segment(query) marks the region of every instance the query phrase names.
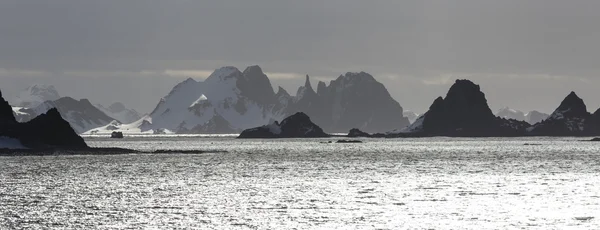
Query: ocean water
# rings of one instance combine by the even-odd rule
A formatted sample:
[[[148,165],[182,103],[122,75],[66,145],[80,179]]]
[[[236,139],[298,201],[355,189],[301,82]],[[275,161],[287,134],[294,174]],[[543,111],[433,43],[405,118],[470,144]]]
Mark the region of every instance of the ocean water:
[[[325,143],[331,139],[240,140],[229,137],[172,137],[140,137],[117,140],[105,138],[86,138],[89,145],[97,147],[121,147],[142,150],[169,149],[189,150],[193,149],[208,150],[203,154],[141,154],[101,156],[38,156],[0,157],[0,229],[166,229],[175,228],[198,229],[522,229],[600,229],[600,142],[580,142],[573,138],[478,138],[364,139],[364,143],[350,144]]]

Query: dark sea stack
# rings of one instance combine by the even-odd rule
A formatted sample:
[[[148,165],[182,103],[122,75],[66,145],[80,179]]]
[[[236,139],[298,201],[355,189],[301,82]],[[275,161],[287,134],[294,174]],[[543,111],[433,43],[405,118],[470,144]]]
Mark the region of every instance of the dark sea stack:
[[[484,94],[481,90],[479,86],[468,80],[456,80],[449,90],[445,98],[438,97],[432,104],[423,121],[423,131],[429,134],[434,135],[467,136],[489,136],[494,134],[496,122],[496,118],[489,107]]]
[[[347,136],[350,137],[371,137],[371,134],[364,132],[356,128],[354,128],[349,131]]]
[[[393,134],[399,136],[445,136],[468,137],[507,136],[520,136],[524,133],[529,124],[523,121],[519,121],[512,119],[507,119],[496,117],[492,112],[488,105],[484,93],[480,90],[480,86],[468,80],[456,80],[449,90],[445,98],[440,97],[436,98],[426,113],[412,124],[404,130],[399,131]]]
[[[53,108],[44,114],[38,116],[30,121],[25,123],[21,123],[19,130],[20,135],[18,137],[24,145],[33,148],[51,148],[74,149],[89,148],[85,142],[71,127],[68,122],[63,119],[57,109]]]
[[[119,139],[124,138],[124,136],[122,132],[119,132],[115,131],[111,133],[111,138],[115,138]]]
[[[592,115],[588,112],[585,104],[582,99],[577,96],[574,92],[571,92],[561,103],[557,109],[545,120],[529,128],[527,134],[537,136],[572,136],[593,135],[593,131],[585,127],[594,126],[592,119]]]
[[[238,138],[307,138],[330,137],[320,127],[313,123],[307,115],[301,112],[295,114],[284,119],[281,123],[275,122],[271,124],[259,127],[248,129],[243,131]]]

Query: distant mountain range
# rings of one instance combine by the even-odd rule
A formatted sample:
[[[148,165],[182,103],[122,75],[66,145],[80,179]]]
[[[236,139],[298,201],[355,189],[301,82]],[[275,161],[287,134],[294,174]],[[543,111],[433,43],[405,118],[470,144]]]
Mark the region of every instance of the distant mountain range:
[[[535,111],[526,113],[506,107],[493,114],[480,87],[469,80],[457,80],[450,88],[446,96],[437,98],[426,113],[420,114],[404,110],[390,95],[385,87],[366,72],[347,73],[327,83],[319,81],[315,92],[308,75],[293,97],[281,87],[275,92],[268,77],[259,66],[249,66],[243,72],[234,67],[225,67],[215,70],[205,81],[197,81],[190,78],[178,84],[160,101],[152,112],[142,116],[136,111],[118,102],[106,107],[99,104],[94,105],[87,99],[76,100],[70,97],[60,97],[54,86],[36,85],[29,87],[19,94],[11,111],[18,122],[26,122],[55,108],[78,134],[107,134],[117,130],[126,133],[145,133],[220,134],[239,133],[246,129],[272,124],[299,112],[307,116],[327,133],[345,133],[352,128],[355,135],[363,136],[401,137],[406,136],[521,136],[530,135],[553,136],[575,136],[600,135],[600,112],[588,113],[582,100],[573,92],[569,94],[557,109],[550,115]]]
[[[34,108],[47,101],[51,101],[58,100],[60,97],[57,91],[54,86],[50,85],[32,85],[19,93],[13,103],[16,107]]]
[[[513,119],[527,122],[532,125],[537,123],[549,117],[549,115],[541,112],[535,111],[531,111],[526,114],[521,111],[515,110],[508,107],[505,107],[501,109],[496,113],[496,116],[507,119]]]
[[[17,102],[19,106],[11,108],[16,120],[21,123],[29,121],[53,108],[55,108],[77,133],[83,133],[89,130],[107,125],[111,123],[129,123],[137,121],[142,117],[134,110],[128,109],[121,103],[117,102],[106,108],[100,105],[93,106],[90,101],[86,99],[76,100],[70,97],[58,97],[58,93],[54,87],[50,85],[34,85],[26,89],[19,94]],[[40,103],[41,99],[46,101]]]
[[[306,76],[305,84],[298,89],[295,96],[291,96],[287,91],[280,87],[275,93],[269,79],[259,66],[249,66],[243,72],[234,67],[224,67],[216,70],[205,80],[200,82],[190,78],[176,85],[166,97],[162,98],[154,110],[135,124],[112,124],[88,131],[88,133],[104,133],[115,130],[126,132],[148,132],[152,133],[163,132],[186,133],[238,133],[247,128],[261,126],[299,112],[304,112],[318,125],[328,132],[344,132],[353,127],[375,132],[385,130],[389,127],[407,126],[410,122],[403,115],[403,109],[390,95],[384,86],[367,73],[347,73],[328,83],[318,82],[316,92],[310,82],[310,77]]]
[[[97,108],[108,116],[123,123],[131,123],[137,121],[141,119],[141,115],[136,110],[127,108],[123,103],[119,102],[116,102],[110,105],[111,106],[105,107],[100,104],[96,104],[95,107]]]

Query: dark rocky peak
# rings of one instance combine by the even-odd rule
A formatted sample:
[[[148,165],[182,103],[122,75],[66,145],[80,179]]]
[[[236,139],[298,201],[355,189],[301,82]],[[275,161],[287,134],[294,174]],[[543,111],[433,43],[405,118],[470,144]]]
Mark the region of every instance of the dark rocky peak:
[[[263,72],[260,66],[256,65],[252,65],[254,66],[249,66],[243,71],[243,75],[246,77],[250,77],[248,76],[255,77],[266,78],[266,76]]]
[[[492,112],[487,103],[484,93],[480,91],[480,87],[469,80],[457,80],[451,87],[445,98],[438,97],[432,104],[429,110],[425,115],[422,125],[422,131],[430,135],[467,136],[494,136],[500,129],[497,118]]]
[[[0,90],[0,124],[7,123],[12,123],[16,122],[16,121],[12,108],[8,102],[2,97],[2,93]]]
[[[575,92],[571,92],[561,103],[557,109],[553,112],[550,118],[555,119],[559,119],[571,117],[584,117],[588,115],[587,109],[585,104],[583,100],[577,96]]]
[[[250,66],[245,69],[240,78],[237,79],[236,85],[240,91],[242,95],[261,104],[270,104],[274,102],[274,98],[275,94],[269,79],[263,72],[259,66]]]
[[[52,108],[45,113],[37,117],[26,123],[22,123],[20,139],[24,145],[33,148],[46,148],[51,147],[76,149],[79,148],[86,148],[88,147],[84,140],[72,129],[68,122],[63,119],[56,108]]]
[[[327,89],[326,83],[322,81],[319,81],[317,87],[317,94],[319,95],[323,95]]]
[[[468,80],[456,80],[449,90],[444,101],[449,112],[457,115],[462,114],[467,115],[467,117],[476,117],[490,119],[495,117],[488,105],[484,93],[480,90],[480,86]]]

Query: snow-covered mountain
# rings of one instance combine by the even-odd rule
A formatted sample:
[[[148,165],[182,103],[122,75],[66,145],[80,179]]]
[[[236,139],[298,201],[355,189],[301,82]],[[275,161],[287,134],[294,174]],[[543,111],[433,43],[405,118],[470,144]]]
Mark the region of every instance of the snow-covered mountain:
[[[525,122],[526,120],[529,124],[533,125],[542,121],[548,118],[551,115],[537,111],[533,110],[535,111],[531,111],[525,115],[526,119]]]
[[[200,82],[190,78],[176,85],[170,93],[160,101],[155,109],[150,113],[147,125],[142,129],[165,129],[181,133],[221,133],[225,131],[233,131],[237,132],[247,128],[266,124],[270,121],[283,118],[285,114],[275,109],[276,98],[269,80],[258,66],[252,66],[241,72],[236,67],[224,67],[217,70],[204,81]]]
[[[508,119],[513,119],[521,121],[526,121],[526,119],[525,114],[521,111],[509,108],[510,107],[505,107],[501,109],[496,113],[496,116],[501,118]]]
[[[131,123],[136,121],[140,119],[141,117],[139,113],[133,109],[129,109],[123,104],[119,102],[116,102],[107,107],[104,107],[104,106],[100,104],[96,104],[96,107],[110,117],[111,117],[123,123]]]
[[[64,119],[66,120],[77,133],[83,133],[89,130],[109,124],[115,119],[107,115],[91,104],[89,100],[85,99],[78,100],[68,97],[63,97],[54,101],[47,101],[32,109],[28,110],[30,114],[36,116],[45,113],[52,108],[56,108]]]
[[[331,82],[328,87],[323,81],[319,83],[318,92],[314,91],[307,75],[305,85],[298,89],[296,96],[292,96],[280,86],[275,94],[269,79],[259,66],[250,66],[242,72],[234,67],[224,67],[216,70],[205,81],[197,81],[190,78],[176,85],[167,96],[161,99],[157,106],[148,116],[137,122],[135,129],[132,124],[107,126],[95,129],[89,132],[101,133],[108,132],[105,128],[115,128],[125,132],[124,127],[130,130],[138,130],[144,133],[166,132],[187,133],[237,133],[243,130],[272,123],[297,112],[305,112],[319,125],[329,132],[345,132],[354,126],[370,130],[378,130],[390,127],[405,127],[409,122],[402,114],[402,108],[389,94],[383,85],[366,73],[348,73]]]
[[[57,91],[54,86],[50,85],[32,85],[19,93],[15,100],[13,104],[19,107],[31,108],[36,107],[46,101],[53,101],[59,99],[60,97]]]

